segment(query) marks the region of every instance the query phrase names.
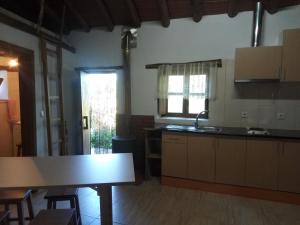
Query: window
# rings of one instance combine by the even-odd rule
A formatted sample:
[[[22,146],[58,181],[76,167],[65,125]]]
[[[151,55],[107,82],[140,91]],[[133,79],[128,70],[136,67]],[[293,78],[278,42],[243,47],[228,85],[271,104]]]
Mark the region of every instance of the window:
[[[211,96],[211,100],[215,99],[216,81],[218,64],[217,60],[212,62],[181,63],[179,64],[163,64],[158,67],[158,114],[162,116],[181,117],[189,117],[194,118],[199,113],[206,110],[208,111],[209,96]],[[208,118],[208,112],[207,113],[203,113],[202,118]],[[213,93],[211,89],[214,89]]]
[[[206,73],[199,75],[191,75],[187,76],[181,75],[168,75],[168,82],[167,111],[166,116],[195,117],[198,113],[208,109],[207,88],[208,90],[207,77]],[[207,118],[208,114],[206,113],[203,117]]]

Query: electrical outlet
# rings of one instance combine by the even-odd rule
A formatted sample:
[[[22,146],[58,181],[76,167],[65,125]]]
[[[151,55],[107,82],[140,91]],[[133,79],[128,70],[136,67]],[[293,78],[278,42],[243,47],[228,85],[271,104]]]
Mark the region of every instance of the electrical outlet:
[[[285,113],[277,113],[277,120],[285,120]]]
[[[241,112],[241,118],[246,119],[248,118],[248,112]]]

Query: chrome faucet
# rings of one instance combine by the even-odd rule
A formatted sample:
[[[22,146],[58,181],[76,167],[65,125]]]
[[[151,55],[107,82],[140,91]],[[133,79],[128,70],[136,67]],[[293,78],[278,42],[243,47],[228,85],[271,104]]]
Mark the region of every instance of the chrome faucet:
[[[198,121],[200,116],[206,113],[208,113],[208,110],[203,110],[205,111],[201,111],[196,117],[196,119],[195,124],[194,124],[196,129],[200,128],[199,127]]]

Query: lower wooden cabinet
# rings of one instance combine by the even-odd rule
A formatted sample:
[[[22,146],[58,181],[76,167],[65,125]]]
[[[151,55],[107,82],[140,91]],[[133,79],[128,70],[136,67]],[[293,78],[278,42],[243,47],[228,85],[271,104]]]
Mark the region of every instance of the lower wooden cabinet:
[[[188,157],[188,178],[191,179],[211,182],[215,182],[215,152],[216,140],[214,137],[200,136],[188,136],[188,145],[187,149]]]
[[[183,135],[169,134],[163,134],[162,141],[162,175],[167,176],[182,178],[187,178],[187,137]]]
[[[216,152],[216,183],[220,183],[244,186],[245,184],[245,176],[246,154],[246,138],[227,138],[218,138]]]
[[[262,188],[276,190],[277,188],[277,179],[280,143],[274,140],[250,139],[247,140],[246,163],[246,186]]]
[[[279,161],[278,182],[278,189],[282,191],[300,193],[300,143],[294,142],[285,142],[281,151],[280,152]]]
[[[246,138],[240,137],[228,137],[220,136],[216,137],[203,135],[195,135],[179,133],[173,133],[163,133],[162,140],[162,175],[166,176],[196,180],[210,182],[252,187],[296,193],[300,193],[300,142],[294,142],[290,141],[284,142],[276,140],[250,137]]]

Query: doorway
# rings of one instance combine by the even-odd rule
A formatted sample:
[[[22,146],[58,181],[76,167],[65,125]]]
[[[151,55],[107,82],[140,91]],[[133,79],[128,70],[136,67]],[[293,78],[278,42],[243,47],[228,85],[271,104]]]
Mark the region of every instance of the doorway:
[[[18,59],[14,57],[0,56],[0,125],[0,156],[22,156],[21,126],[20,101],[19,80],[18,63]]]
[[[112,152],[112,138],[116,133],[116,117],[117,103],[116,105],[117,97],[117,73],[110,71],[106,72],[96,73],[89,73],[81,72],[81,84],[82,118],[83,146],[83,150],[84,154],[106,154]]]
[[[0,40],[0,56],[11,57],[17,59],[19,64],[18,69],[19,86],[20,116],[21,121],[20,122],[21,126],[22,154],[24,156],[34,156],[37,154],[36,147],[36,108],[35,87],[34,64],[34,51],[15,45]]]

